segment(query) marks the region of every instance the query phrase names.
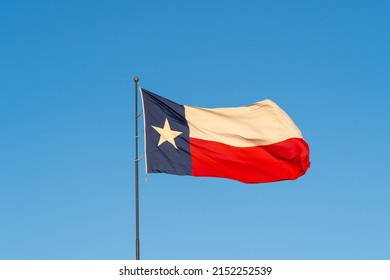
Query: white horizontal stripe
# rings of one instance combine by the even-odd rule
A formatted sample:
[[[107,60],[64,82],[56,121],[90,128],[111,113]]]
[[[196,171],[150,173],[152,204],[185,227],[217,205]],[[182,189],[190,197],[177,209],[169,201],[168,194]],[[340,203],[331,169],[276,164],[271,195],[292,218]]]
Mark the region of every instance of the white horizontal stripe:
[[[249,147],[270,144],[286,140],[290,138],[302,138],[301,132],[289,116],[276,104],[270,100],[265,100],[248,106],[232,108],[221,108],[209,109],[189,106],[185,106],[185,113],[190,132],[190,137],[200,139],[218,142],[237,147]]]

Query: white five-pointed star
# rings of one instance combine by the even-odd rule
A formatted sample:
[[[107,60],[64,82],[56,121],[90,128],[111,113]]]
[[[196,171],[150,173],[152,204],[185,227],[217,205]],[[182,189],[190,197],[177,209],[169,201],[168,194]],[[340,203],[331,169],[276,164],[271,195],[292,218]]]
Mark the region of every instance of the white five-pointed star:
[[[177,149],[179,149],[177,147],[174,139],[181,134],[183,133],[179,131],[175,131],[171,130],[169,122],[167,118],[165,120],[164,127],[162,128],[154,126],[152,126],[160,135],[160,137],[158,145],[159,146],[165,142],[167,141],[171,144]]]

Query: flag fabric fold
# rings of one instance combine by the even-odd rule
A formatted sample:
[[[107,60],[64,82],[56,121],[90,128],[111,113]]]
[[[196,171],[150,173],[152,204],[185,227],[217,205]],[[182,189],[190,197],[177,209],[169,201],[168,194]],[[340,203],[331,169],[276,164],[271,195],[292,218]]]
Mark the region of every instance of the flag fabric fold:
[[[210,109],[181,105],[141,88],[144,115],[146,164],[148,173],[163,173],[183,175],[227,178],[247,183],[261,183],[296,179],[305,174],[310,165],[309,156],[309,147],[303,138],[301,132],[289,116],[276,104],[270,100],[266,100],[242,107]]]

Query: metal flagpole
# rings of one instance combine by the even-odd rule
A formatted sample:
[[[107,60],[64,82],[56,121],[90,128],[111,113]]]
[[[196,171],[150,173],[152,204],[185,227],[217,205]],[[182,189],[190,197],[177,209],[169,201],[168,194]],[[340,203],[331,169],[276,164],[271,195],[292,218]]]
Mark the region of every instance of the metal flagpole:
[[[138,132],[138,119],[140,115],[139,113],[138,115],[138,83],[139,79],[138,77],[134,77],[135,87],[135,150],[136,148],[135,157],[135,195],[136,217],[136,260],[140,260],[140,250],[139,229],[139,177],[138,166],[139,162],[138,149],[138,141],[139,137]]]

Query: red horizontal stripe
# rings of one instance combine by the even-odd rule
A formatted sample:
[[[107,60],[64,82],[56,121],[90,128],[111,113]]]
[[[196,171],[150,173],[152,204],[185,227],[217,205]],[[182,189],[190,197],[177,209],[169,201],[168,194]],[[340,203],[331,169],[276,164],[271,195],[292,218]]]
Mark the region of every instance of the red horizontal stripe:
[[[192,176],[198,176],[219,177],[232,179],[247,183],[257,183],[278,181],[282,180],[295,179],[303,175],[310,165],[309,158],[309,148],[306,142],[301,138],[293,138],[277,143],[264,146],[246,147],[235,147],[216,142],[190,138],[190,151],[192,158]]]

